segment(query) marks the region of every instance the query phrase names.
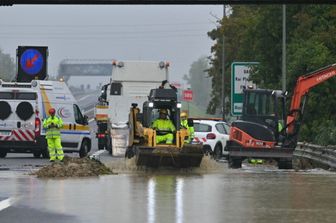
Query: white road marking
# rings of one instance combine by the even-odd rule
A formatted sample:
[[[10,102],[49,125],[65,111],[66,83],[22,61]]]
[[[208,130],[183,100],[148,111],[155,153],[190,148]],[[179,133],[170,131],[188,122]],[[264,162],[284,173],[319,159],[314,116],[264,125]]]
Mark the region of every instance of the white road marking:
[[[10,207],[12,203],[12,199],[10,198],[0,201],[0,211],[1,211],[9,207],[9,205]]]
[[[87,114],[93,111],[94,111],[94,107],[90,109],[85,111],[84,113]]]
[[[88,94],[90,95],[87,95],[78,99],[78,101],[82,101],[91,96],[93,95]]]

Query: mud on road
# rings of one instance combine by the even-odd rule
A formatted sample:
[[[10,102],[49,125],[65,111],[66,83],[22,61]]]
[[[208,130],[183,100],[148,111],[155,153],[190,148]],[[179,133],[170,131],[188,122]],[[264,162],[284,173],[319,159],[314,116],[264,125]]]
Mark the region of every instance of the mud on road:
[[[55,178],[76,177],[84,177],[104,175],[113,173],[112,171],[99,161],[93,159],[87,158],[77,158],[65,156],[62,162],[55,162],[49,165],[43,167],[37,171],[32,174],[40,178]]]

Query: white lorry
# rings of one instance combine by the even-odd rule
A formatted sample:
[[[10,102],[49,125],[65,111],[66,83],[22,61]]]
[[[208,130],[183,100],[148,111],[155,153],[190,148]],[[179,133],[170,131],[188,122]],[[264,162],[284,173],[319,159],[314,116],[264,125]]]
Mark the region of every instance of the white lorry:
[[[4,158],[9,152],[20,153],[32,153],[37,158],[41,156],[48,157],[47,143],[45,137],[46,132],[42,125],[43,121],[48,115],[48,111],[52,106],[56,111],[56,115],[62,118],[64,125],[61,131],[62,144],[64,152],[79,152],[80,157],[86,156],[91,147],[91,135],[86,116],[82,114],[75,99],[67,86],[64,82],[56,81],[33,80],[31,83],[5,82],[0,80],[0,158]]]
[[[128,137],[129,133],[128,124],[128,115],[132,103],[137,103],[140,107],[147,100],[150,90],[159,87],[163,80],[168,80],[168,71],[169,63],[161,61],[113,61],[111,82],[102,87],[102,93],[95,108],[95,118],[97,125],[97,129],[96,136],[98,140],[98,149],[105,149],[109,151],[112,156],[124,156],[128,145]]]

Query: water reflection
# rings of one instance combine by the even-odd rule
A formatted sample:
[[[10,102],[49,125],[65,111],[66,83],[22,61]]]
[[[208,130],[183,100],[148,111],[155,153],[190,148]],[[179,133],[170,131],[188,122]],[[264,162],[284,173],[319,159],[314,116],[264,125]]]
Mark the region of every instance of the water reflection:
[[[153,190],[149,191],[148,197],[152,197],[151,203],[149,204],[154,204],[152,213],[154,217],[154,222],[175,222],[175,211],[176,181],[176,176],[166,175],[157,175],[153,176],[149,179],[148,186]]]
[[[178,223],[182,223],[183,221],[183,209],[184,211],[183,202],[183,193],[184,187],[183,189],[184,182],[183,178],[179,178],[177,179],[176,192],[176,222]]]
[[[147,212],[148,218],[148,223],[155,223],[155,184],[156,184],[153,178],[150,178],[148,184],[148,189],[147,191],[148,195],[148,199],[147,203],[148,213]]]
[[[183,187],[184,183],[184,179],[182,177],[170,176],[165,175],[163,176],[155,176],[151,177],[148,181],[148,185],[147,192],[148,193],[147,200],[147,223],[162,222],[170,222],[183,223],[183,211],[184,213],[183,200],[184,189]],[[175,219],[172,218],[175,217]]]
[[[136,222],[159,223],[218,222],[303,222],[307,223],[320,222],[333,222],[336,217],[336,186],[336,174],[322,174],[294,172],[274,172],[255,170],[246,171],[242,170],[226,170],[222,173],[210,174],[168,173],[164,174],[160,173],[124,174],[95,178],[51,180],[40,180],[33,177],[14,178],[0,178],[0,197],[21,197],[15,205],[22,205],[32,209],[68,216],[74,216],[76,222],[82,223],[91,222]],[[49,222],[56,222],[51,218]],[[21,213],[17,213],[19,218]]]

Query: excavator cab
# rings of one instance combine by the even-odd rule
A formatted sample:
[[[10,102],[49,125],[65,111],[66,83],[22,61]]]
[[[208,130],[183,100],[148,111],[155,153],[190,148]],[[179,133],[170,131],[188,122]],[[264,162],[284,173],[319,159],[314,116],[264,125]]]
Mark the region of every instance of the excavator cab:
[[[286,118],[286,111],[285,107],[286,101],[286,94],[279,90],[257,89],[246,89],[244,92],[244,97],[242,115],[241,119],[233,122],[230,131],[230,139],[227,143],[227,146],[229,154],[229,167],[234,168],[240,168],[244,159],[249,158],[255,158],[259,159],[270,158],[277,160],[279,168],[284,169],[288,169],[292,168],[291,159],[293,152],[293,148],[283,148],[284,142],[286,138],[286,127],[283,123]]]
[[[244,102],[242,116],[242,120],[266,126],[270,129],[273,134],[276,141],[281,140],[281,134],[284,134],[284,120],[286,120],[286,95],[282,91],[278,90],[254,89],[246,89],[244,93]]]

